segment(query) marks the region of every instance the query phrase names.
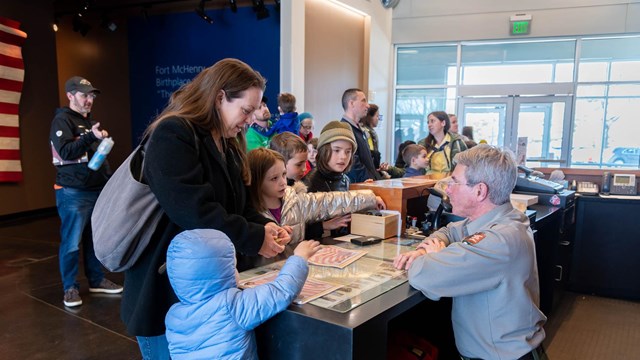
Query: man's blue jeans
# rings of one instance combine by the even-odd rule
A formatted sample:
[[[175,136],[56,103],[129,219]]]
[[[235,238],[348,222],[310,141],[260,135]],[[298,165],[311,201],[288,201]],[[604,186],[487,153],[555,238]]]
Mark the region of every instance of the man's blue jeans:
[[[76,278],[79,264],[79,247],[82,242],[85,273],[91,287],[97,287],[102,282],[104,275],[101,265],[94,252],[91,225],[91,215],[100,191],[88,191],[69,188],[56,189],[56,202],[59,215],[61,219],[61,242],[59,252],[59,262],[64,291],[73,288],[79,288]]]

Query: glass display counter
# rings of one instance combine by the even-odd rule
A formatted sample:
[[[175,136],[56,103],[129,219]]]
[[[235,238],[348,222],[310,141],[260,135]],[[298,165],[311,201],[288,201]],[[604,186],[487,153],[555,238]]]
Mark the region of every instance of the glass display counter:
[[[392,243],[391,239],[374,245],[362,247],[346,242],[337,242],[330,240],[326,241],[343,248],[365,251],[368,253],[343,269],[324,266],[310,265],[309,278],[329,283],[339,287],[335,290],[310,301],[309,304],[342,313],[347,312],[407,281],[406,272],[394,268],[392,264],[393,258],[397,255],[412,250],[413,246],[404,246]],[[248,270],[240,274],[241,281],[275,271],[279,271],[285,260]]]
[[[340,288],[306,304],[293,304],[283,311],[256,329],[259,357],[267,359],[302,359],[306,360],[323,359],[377,359],[386,357],[387,341],[387,330],[392,320],[428,300],[422,294],[409,285],[405,273],[393,269],[392,261],[396,254],[412,250],[413,246],[405,246],[394,244],[389,240],[370,246],[360,247],[347,242],[340,242],[333,240],[323,240],[323,244],[368,251],[366,255],[342,269],[310,266],[310,277],[341,284]],[[282,263],[275,263],[240,273],[243,280],[281,268]]]

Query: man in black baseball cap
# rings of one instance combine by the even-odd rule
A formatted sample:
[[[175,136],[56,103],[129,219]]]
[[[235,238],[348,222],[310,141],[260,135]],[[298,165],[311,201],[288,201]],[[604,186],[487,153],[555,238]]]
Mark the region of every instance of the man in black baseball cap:
[[[92,86],[92,84],[86,79],[82,77],[78,76],[74,76],[66,81],[65,86],[65,92],[79,92],[87,94],[92,93],[100,94],[100,90]]]
[[[100,123],[92,120],[91,111],[95,98],[100,91],[87,80],[79,76],[74,76],[65,82],[65,91],[70,105],[57,109],[50,129],[50,141],[53,163],[56,167],[57,173],[55,185],[56,203],[61,220],[61,240],[59,252],[59,261],[64,293],[63,302],[66,307],[75,307],[82,304],[79,285],[76,276],[79,270],[80,247],[83,247],[84,271],[89,283],[89,292],[116,294],[123,292],[123,287],[106,279],[100,263],[94,253],[90,228],[91,213],[99,194],[109,178],[111,171],[106,160],[98,170],[89,169],[87,165],[102,140],[109,135],[107,131],[100,128]]]

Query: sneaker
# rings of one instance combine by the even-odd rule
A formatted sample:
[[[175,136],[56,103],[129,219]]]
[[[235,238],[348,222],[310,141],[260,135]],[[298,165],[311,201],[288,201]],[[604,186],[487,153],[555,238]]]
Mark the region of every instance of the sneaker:
[[[82,299],[80,298],[78,289],[74,288],[69,288],[71,289],[66,290],[64,294],[63,302],[65,306],[70,307],[74,307],[82,305]]]
[[[105,277],[97,287],[91,287],[90,286],[89,291],[93,293],[101,293],[114,294],[118,294],[123,292],[123,287],[120,285],[116,284],[106,278]]]

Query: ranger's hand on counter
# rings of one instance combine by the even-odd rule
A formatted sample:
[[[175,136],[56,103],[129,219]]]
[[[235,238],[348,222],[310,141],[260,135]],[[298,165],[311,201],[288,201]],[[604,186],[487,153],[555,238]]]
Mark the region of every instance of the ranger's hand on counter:
[[[441,240],[436,238],[427,238],[421,243],[416,247],[416,250],[420,249],[424,249],[427,253],[438,252],[445,248],[446,247],[445,243]]]
[[[393,263],[394,267],[400,270],[408,270],[415,259],[426,254],[425,249],[417,249],[417,250],[404,253],[399,255],[395,257]]]

